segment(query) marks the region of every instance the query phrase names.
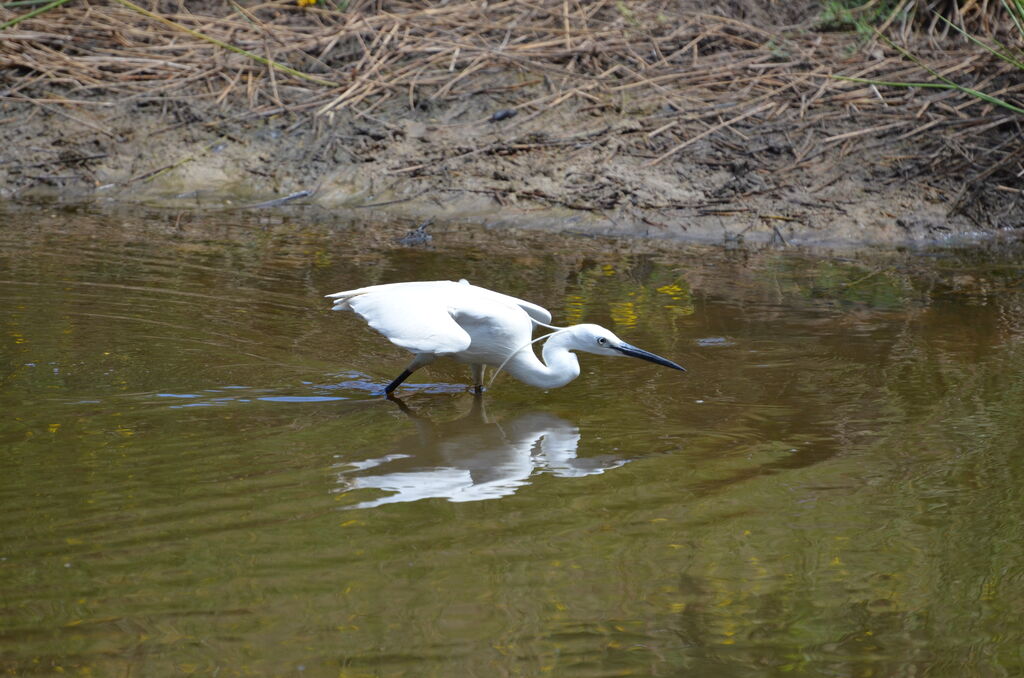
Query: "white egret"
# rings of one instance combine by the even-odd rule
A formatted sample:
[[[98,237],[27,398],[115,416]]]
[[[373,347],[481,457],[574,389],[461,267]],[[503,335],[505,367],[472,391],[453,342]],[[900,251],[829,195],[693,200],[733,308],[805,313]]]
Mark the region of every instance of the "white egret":
[[[415,356],[406,369],[384,389],[388,396],[416,370],[442,357],[449,357],[471,366],[476,393],[482,392],[484,366],[507,370],[512,376],[529,385],[546,389],[564,386],[580,374],[580,366],[574,351],[613,356],[631,356],[683,371],[676,363],[626,343],[609,330],[594,324],[581,324],[563,328],[551,327],[551,313],[538,305],[470,284],[464,280],[459,282],[443,281],[404,282],[371,286],[327,295],[334,303],[333,310],[352,310],[393,343],[412,352]],[[542,350],[543,362],[538,359],[531,347],[534,324],[553,328]]]

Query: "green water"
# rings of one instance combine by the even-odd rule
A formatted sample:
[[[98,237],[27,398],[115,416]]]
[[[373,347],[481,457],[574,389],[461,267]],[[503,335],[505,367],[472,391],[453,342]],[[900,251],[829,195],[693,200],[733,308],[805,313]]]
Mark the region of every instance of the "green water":
[[[94,213],[43,209],[0,213],[0,673],[16,675],[132,676],[1020,676],[1024,671],[1024,268],[1020,256],[946,253],[871,260],[646,246],[439,225],[428,248],[399,245],[405,227],[244,214]],[[469,370],[455,363],[426,369],[401,390],[402,406],[376,396],[408,359],[350,314],[330,313],[322,294],[384,281],[461,278],[546,305],[559,322],[600,322],[635,344],[688,366],[688,375],[637,361],[583,355],[580,379],[546,393],[501,377],[479,402],[465,391]]]

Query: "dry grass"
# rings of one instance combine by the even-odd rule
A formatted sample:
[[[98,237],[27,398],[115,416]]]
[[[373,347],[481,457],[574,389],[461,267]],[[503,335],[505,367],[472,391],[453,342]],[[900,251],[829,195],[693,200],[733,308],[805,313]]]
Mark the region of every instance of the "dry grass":
[[[697,141],[714,136],[742,144],[754,129],[779,131],[788,138],[791,161],[779,171],[795,170],[824,155],[850,153],[870,143],[922,138],[920,161],[938,167],[955,155],[961,164],[951,170],[988,172],[1001,163],[1019,163],[1018,149],[980,141],[987,131],[1020,123],[1013,115],[955,91],[889,88],[837,79],[841,76],[898,82],[931,80],[929,73],[880,41],[868,45],[854,33],[820,31],[812,24],[784,29],[759,27],[746,20],[679,9],[682,3],[657,0],[625,4],[613,1],[552,0],[436,3],[354,0],[341,12],[333,2],[302,8],[294,0],[254,3],[82,2],[63,5],[0,32],[0,67],[7,74],[3,100],[58,107],[73,116],[77,106],[101,106],[110,102],[187,102],[199,124],[288,113],[301,120],[326,121],[342,112],[372,118],[377,111],[454,105],[480,95],[499,96],[522,120],[568,105],[624,117],[631,124],[611,126],[597,134],[617,137],[619,148],[653,165],[671,161]],[[950,79],[1018,103],[1024,102],[1024,84],[1012,69],[955,35],[939,43],[932,34],[916,41],[916,52],[926,64]],[[999,11],[991,1],[967,18],[980,26]],[[912,41],[911,25],[892,16],[887,26]],[[26,7],[0,9],[0,22],[16,19]],[[532,144],[528,138],[512,139],[508,143]]]
[[[860,15],[873,12],[881,19],[876,28],[903,42],[915,44],[926,42],[935,48],[941,49],[948,39],[954,37],[956,33],[949,24],[954,24],[975,35],[1008,41],[1020,40],[1003,2],[1017,0],[900,0],[890,3],[868,0],[855,10]]]

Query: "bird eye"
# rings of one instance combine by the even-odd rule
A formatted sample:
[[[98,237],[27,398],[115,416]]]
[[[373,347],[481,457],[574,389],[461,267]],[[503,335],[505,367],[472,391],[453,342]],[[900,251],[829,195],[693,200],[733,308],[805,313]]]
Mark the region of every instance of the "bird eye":
[[[597,342],[599,345],[603,345],[607,343],[607,342],[606,338],[602,337],[598,337]]]

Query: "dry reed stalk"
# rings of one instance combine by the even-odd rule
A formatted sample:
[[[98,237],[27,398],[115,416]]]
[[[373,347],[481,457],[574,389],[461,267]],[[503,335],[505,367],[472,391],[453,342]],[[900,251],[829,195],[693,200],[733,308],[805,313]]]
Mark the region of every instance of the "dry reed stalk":
[[[745,119],[770,108],[774,107],[774,104],[769,103],[758,106],[728,120],[724,121],[681,143],[644,165],[649,167],[656,165],[688,146],[716,131],[729,127]]]
[[[196,2],[187,11],[162,13],[122,0],[110,5],[83,0],[22,20],[0,36],[0,66],[8,75],[8,91],[56,109],[103,96],[142,101],[156,96],[202,109],[209,125],[284,112],[315,117],[347,111],[359,117],[388,101],[401,100],[409,105],[484,97],[499,107],[530,112],[502,128],[507,132],[561,107],[613,111],[639,122],[639,134],[624,134],[611,127],[600,138],[616,136],[623,151],[648,158],[652,167],[699,141],[719,143],[731,133],[748,142],[773,123],[804,137],[792,153],[796,166],[820,156],[823,148],[898,129],[892,115],[908,122],[897,138],[917,137],[955,122],[963,134],[1005,124],[1005,116],[975,115],[977,102],[956,91],[909,91],[838,80],[834,76],[898,82],[930,80],[926,70],[883,45],[874,45],[882,58],[850,57],[854,36],[798,31],[782,35],[731,17],[682,12],[669,0],[645,0],[627,5],[607,0],[585,3],[580,0],[501,0],[485,6],[465,0],[434,6],[411,0],[353,0],[345,13],[278,0],[256,4]],[[922,57],[939,74],[1019,100],[1024,87],[994,65],[989,55],[959,46]],[[225,117],[218,110],[242,99],[250,110]],[[11,10],[0,7],[0,24],[19,18]]]

